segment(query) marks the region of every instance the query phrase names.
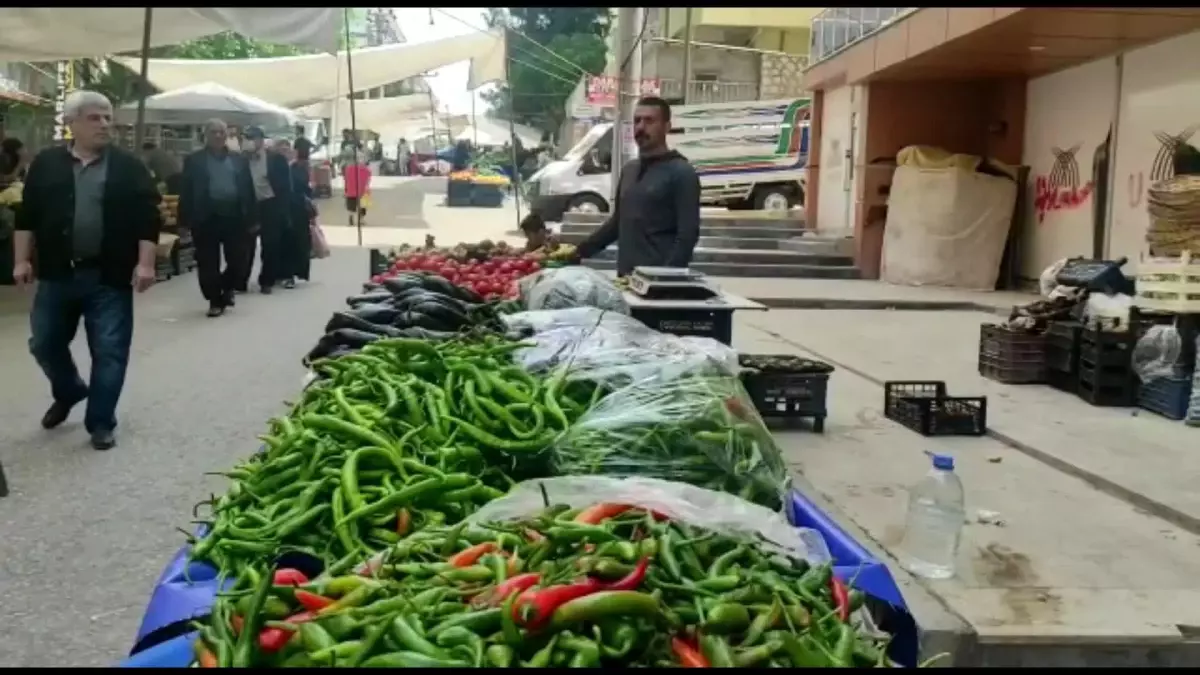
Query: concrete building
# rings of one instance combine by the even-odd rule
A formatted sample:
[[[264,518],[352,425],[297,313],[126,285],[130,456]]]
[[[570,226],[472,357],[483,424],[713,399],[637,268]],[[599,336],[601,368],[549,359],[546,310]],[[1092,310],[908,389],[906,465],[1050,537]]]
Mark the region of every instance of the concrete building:
[[[0,62],[0,137],[12,136],[21,139],[32,151],[50,143],[53,139],[55,119],[54,101],[58,83],[55,63]]]
[[[1032,279],[1049,263],[1064,256],[1128,257],[1127,273],[1136,270],[1148,223],[1145,201],[1147,187],[1170,171],[1161,159],[1177,142],[1190,140],[1200,126],[1200,75],[1194,66],[1200,51],[1200,9],[1192,8],[861,8],[814,20],[814,55],[803,82],[813,93],[812,149],[809,156],[808,226],[827,232],[853,232],[857,264],[865,277],[878,277],[887,201],[897,150],[918,143],[992,158],[1029,169],[1019,188],[1016,210],[1017,262],[1021,278]],[[1068,167],[1070,200],[1047,192],[1048,177],[1060,166]],[[837,38],[829,38],[829,26],[836,26]]]

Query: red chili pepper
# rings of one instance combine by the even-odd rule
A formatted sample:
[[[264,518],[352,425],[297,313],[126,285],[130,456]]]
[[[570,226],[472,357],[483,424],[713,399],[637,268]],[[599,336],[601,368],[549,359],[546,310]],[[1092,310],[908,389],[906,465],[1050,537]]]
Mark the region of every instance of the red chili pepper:
[[[235,635],[240,634],[242,630],[244,625],[244,621],[242,617],[237,615],[233,615],[230,620],[231,626]]]
[[[519,624],[531,629],[536,629],[545,625],[559,606],[576,599],[604,590],[606,585],[601,581],[590,578],[585,578],[572,584],[530,589],[522,593],[513,604],[514,620]]]
[[[542,576],[538,573],[526,573],[514,576],[499,584],[495,588],[475,596],[470,604],[479,608],[498,605],[506,599],[513,593],[522,593],[536,585]]]
[[[707,668],[711,666],[708,661],[699,650],[696,645],[680,637],[673,637],[671,641],[672,650],[678,659],[681,665],[686,668]]]
[[[303,590],[297,589],[294,593],[296,601],[307,610],[315,612],[334,603],[333,599]]]
[[[211,650],[205,647],[201,649],[198,659],[199,667],[204,668],[218,668],[218,662],[216,657]]]
[[[623,513],[631,509],[630,505],[607,503],[600,503],[583,510],[574,518],[574,522],[578,523],[594,525]]]
[[[524,533],[527,539],[532,542],[539,542],[545,540],[545,536],[538,532],[532,529],[526,529]]]
[[[640,560],[632,571],[623,578],[605,585],[603,590],[608,591],[634,591],[640,587],[647,573],[650,560],[649,557],[645,557]]]
[[[407,509],[400,509],[397,514],[396,533],[404,537],[410,530],[411,524],[411,517]]]
[[[269,627],[259,632],[258,643],[261,650],[268,653],[274,653],[283,648],[292,637],[294,632],[283,628]],[[286,623],[298,624],[313,620],[317,616],[313,613],[306,611],[287,618]]]
[[[306,584],[310,581],[307,576],[298,570],[291,568],[280,568],[274,574],[273,585],[290,586],[297,586]]]
[[[831,593],[839,619],[844,622],[848,620],[850,611],[849,591],[845,584],[834,575],[829,582]]]
[[[472,546],[450,557],[447,561],[452,566],[461,568],[472,566],[483,556],[494,551],[498,548],[496,543],[492,542],[483,542],[483,543]]]

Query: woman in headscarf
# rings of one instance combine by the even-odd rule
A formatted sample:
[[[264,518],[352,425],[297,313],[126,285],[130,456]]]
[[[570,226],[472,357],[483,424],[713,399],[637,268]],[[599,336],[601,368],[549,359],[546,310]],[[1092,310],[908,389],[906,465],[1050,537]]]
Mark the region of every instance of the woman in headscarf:
[[[310,281],[311,257],[311,242],[310,223],[316,214],[310,181],[309,160],[310,148],[303,143],[293,149],[287,141],[279,141],[275,148],[290,159],[290,178],[292,187],[290,193],[288,229],[283,236],[282,249],[282,286],[286,289],[294,288],[298,279]]]

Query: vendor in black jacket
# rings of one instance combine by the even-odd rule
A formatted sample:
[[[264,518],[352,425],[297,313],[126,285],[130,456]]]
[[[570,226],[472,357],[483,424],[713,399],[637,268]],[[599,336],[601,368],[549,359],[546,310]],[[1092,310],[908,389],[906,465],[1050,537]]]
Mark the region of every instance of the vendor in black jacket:
[[[634,119],[634,135],[639,151],[639,158],[627,162],[620,172],[616,198],[607,220],[576,249],[576,260],[592,257],[613,243],[618,243],[617,260],[618,275],[625,276],[640,266],[688,267],[699,237],[700,205],[700,184],[695,170],[685,157],[667,147],[666,139],[671,117],[669,104],[659,97],[644,97],[637,102]]]
[[[245,149],[257,205],[256,212],[257,238],[261,240],[260,268],[258,281],[261,294],[270,294],[274,286],[285,278],[283,245],[289,227],[292,183],[288,159],[268,145],[262,128],[252,126],[246,129],[245,136],[250,146]],[[243,271],[245,276],[239,290],[245,290],[249,280],[256,244],[253,231],[248,246],[248,259]]]
[[[36,249],[37,290],[32,304],[30,349],[50,383],[53,402],[40,422],[47,430],[63,424],[75,404],[88,399],[84,423],[95,449],[104,451],[114,446],[115,411],[122,390],[129,358],[133,327],[133,290],[144,291],[154,283],[156,250],[161,223],[158,207],[161,198],[145,164],[136,156],[109,144],[113,107],[105,95],[80,89],[66,97],[63,115],[74,140],[39,152],[28,168],[14,239],[14,280],[22,286],[34,281],[32,257]],[[91,360],[90,382],[84,382],[75,365],[69,347],[83,318]]]

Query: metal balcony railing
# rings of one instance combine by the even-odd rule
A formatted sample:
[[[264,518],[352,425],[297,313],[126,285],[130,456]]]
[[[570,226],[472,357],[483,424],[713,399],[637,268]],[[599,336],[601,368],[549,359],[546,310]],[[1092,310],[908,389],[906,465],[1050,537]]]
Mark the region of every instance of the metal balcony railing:
[[[738,82],[722,81],[694,80],[689,83],[686,100],[687,104],[698,104],[721,103],[758,100],[759,84],[755,82]],[[661,97],[668,100],[683,98],[683,81],[676,79],[662,79],[660,83]]]
[[[910,7],[888,8],[864,7],[866,8],[827,8],[813,19],[811,29],[810,64],[814,64],[828,58],[895,21],[920,8]]]

